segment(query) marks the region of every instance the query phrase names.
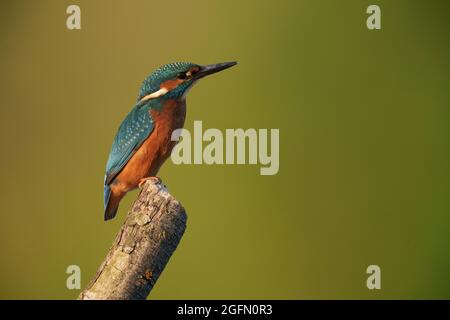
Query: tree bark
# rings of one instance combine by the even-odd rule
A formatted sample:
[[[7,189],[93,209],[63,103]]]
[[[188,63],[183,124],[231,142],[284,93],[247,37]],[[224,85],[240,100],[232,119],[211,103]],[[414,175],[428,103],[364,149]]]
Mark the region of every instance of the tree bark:
[[[101,265],[95,277],[83,292],[79,295],[78,300],[110,300],[114,299],[135,300],[145,300],[177,246],[186,228],[187,215],[184,209],[178,201],[170,195],[164,185],[147,181],[144,185],[139,195],[121,228],[107,256]]]

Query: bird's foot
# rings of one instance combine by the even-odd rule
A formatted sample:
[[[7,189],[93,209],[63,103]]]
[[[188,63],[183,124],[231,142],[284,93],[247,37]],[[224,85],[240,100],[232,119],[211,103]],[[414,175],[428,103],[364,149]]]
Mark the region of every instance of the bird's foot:
[[[150,180],[152,183],[157,184],[161,184],[162,182],[162,181],[159,177],[155,176],[151,177],[146,177],[141,179],[138,186],[141,190],[146,181]]]

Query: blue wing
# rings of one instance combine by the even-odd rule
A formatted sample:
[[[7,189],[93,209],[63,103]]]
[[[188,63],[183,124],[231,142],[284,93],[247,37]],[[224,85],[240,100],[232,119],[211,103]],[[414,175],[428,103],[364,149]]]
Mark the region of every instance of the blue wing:
[[[153,130],[154,126],[154,122],[149,112],[151,105],[150,101],[145,104],[137,104],[126,117],[120,126],[116,135],[111,149],[106,167],[105,183],[105,187],[110,185],[114,179],[120,172],[136,151],[148,137]],[[109,196],[109,192],[105,196],[105,205],[107,204]]]

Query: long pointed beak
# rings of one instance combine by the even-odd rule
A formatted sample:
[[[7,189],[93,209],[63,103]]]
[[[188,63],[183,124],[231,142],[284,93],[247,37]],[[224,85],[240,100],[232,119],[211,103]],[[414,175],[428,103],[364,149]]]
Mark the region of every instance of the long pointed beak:
[[[237,64],[237,62],[233,61],[234,62],[229,62],[214,64],[203,66],[201,67],[200,71],[195,74],[194,78],[195,78],[199,79],[217,72],[224,70],[233,66]]]

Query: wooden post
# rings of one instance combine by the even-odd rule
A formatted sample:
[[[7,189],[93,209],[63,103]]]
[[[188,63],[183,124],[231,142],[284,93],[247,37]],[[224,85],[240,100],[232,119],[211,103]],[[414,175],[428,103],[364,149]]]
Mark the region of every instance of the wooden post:
[[[134,203],[113,244],[94,278],[84,291],[79,295],[78,300],[109,300],[113,299],[136,300],[146,299],[154,285],[177,246],[186,228],[187,215],[184,209],[178,201],[170,195],[163,184],[146,181],[137,199]]]

